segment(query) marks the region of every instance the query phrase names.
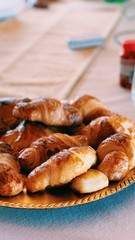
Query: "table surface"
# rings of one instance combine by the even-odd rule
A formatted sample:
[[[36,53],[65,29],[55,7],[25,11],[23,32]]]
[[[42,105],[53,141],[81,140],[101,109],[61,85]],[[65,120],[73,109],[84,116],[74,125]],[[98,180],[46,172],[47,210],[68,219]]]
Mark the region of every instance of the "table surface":
[[[0,209],[0,240],[6,240],[11,239],[18,240],[22,240],[26,239],[31,240],[39,239],[40,240],[45,239],[49,240],[51,239],[60,240],[64,239],[87,240],[89,239],[94,240],[107,240],[111,239],[120,240],[128,240],[126,239],[134,240],[135,232],[134,228],[135,214],[135,185],[133,184],[121,192],[96,202],[86,204],[77,206],[58,209],[44,210],[39,210],[17,209],[2,207]],[[135,120],[135,112],[133,104],[131,100],[130,91],[119,86],[119,56],[120,46],[113,41],[112,37],[116,32],[125,30],[134,29],[135,23],[135,19],[130,21],[123,15],[109,36],[108,36],[104,46],[99,52],[92,62],[74,85],[68,95],[69,99],[78,95],[89,94],[97,97],[103,101],[109,109],[129,117]],[[60,1],[58,5],[55,9],[54,14],[58,17],[57,12],[60,8],[64,11],[64,5]],[[50,17],[48,10],[44,10],[46,14]],[[37,13],[43,15],[43,11]],[[59,84],[58,89],[54,89],[59,91]],[[9,40],[10,38],[10,32],[9,34]],[[4,94],[1,95],[3,98]]]

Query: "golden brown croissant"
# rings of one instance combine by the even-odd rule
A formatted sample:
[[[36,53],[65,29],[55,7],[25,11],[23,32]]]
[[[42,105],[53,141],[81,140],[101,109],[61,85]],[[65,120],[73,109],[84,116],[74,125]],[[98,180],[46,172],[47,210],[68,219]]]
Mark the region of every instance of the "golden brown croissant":
[[[18,194],[23,190],[24,184],[24,180],[21,174],[20,173],[20,168],[19,164],[16,160],[13,154],[13,152],[10,146],[11,145],[5,144],[7,143],[0,142],[0,195],[3,196],[13,196]]]
[[[114,113],[106,108],[102,102],[98,99],[92,96],[86,95],[83,96],[71,102],[73,106],[79,110],[82,114],[83,116],[83,120],[85,123],[89,123],[92,120],[98,117],[103,116],[110,116],[114,115]]]
[[[23,101],[21,102],[26,102],[30,101],[29,99],[25,98],[4,98],[0,99],[0,135],[1,135],[6,132],[6,131],[15,127],[20,123],[20,120],[14,117],[13,114],[13,109],[14,107],[17,103]]]
[[[111,117],[107,116],[103,116],[91,121],[89,124],[78,131],[77,132],[76,134],[84,135],[87,136],[90,147],[91,146],[95,148],[97,148],[100,143],[105,139],[110,136],[118,132],[127,133],[129,133],[129,131],[126,127],[126,124],[124,129],[124,123],[122,126],[121,121],[123,120],[122,124],[124,122],[123,118],[119,119],[118,116],[113,116]]]
[[[101,162],[97,168],[108,176],[109,180],[119,180],[123,178],[127,173],[129,170],[135,167],[135,137],[131,135],[122,133],[117,133],[106,139],[101,143],[100,144],[97,150],[98,157]]]
[[[49,160],[42,164],[31,172],[28,176],[26,183],[26,188],[27,186],[28,191],[32,192],[41,191],[45,189],[49,186],[52,187],[57,186],[68,183],[69,182],[74,178],[78,176],[87,171],[90,167],[96,163],[96,154],[95,150],[88,146],[84,146],[86,147],[77,147],[69,148],[68,150],[64,150],[52,156]]]
[[[129,163],[127,155],[124,152],[120,151],[113,151],[109,153],[108,153],[98,167],[98,169],[106,175],[110,181],[115,181],[123,179],[127,174],[129,171]]]
[[[135,135],[135,122],[131,119],[127,117],[117,114],[115,116],[116,121],[119,121],[122,126],[129,131],[130,134]]]
[[[82,115],[79,110],[69,104],[63,104],[59,101],[54,99],[40,98],[38,98],[28,103],[18,103],[15,107],[13,112],[15,117],[28,120],[35,121],[43,122],[45,124],[51,126],[66,126],[77,125],[82,123]]]
[[[89,169],[88,171],[77,177],[72,180],[71,184],[71,188],[76,191],[80,193],[80,194],[91,193],[97,191],[106,187],[109,185],[109,181],[106,175],[98,170],[94,169]]]
[[[11,145],[15,155],[18,155],[19,151],[23,149],[24,148],[29,147],[32,142],[39,138],[43,136],[48,136],[54,132],[52,131],[43,125],[39,123],[36,122],[22,121],[15,129],[7,131],[1,138],[0,140],[10,145]]]
[[[30,147],[25,149],[21,151],[18,158],[22,169],[28,172],[30,172],[31,171],[49,158],[56,153],[64,149],[69,149],[67,148],[78,146],[78,147],[83,146],[88,146],[88,142],[86,137],[84,136],[70,136],[66,134],[58,133],[56,133],[47,137],[43,137],[38,139],[32,143]]]

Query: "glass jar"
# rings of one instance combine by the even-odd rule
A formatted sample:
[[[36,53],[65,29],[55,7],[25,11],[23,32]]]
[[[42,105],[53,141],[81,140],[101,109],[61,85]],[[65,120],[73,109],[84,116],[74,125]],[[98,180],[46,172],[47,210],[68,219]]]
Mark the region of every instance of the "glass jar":
[[[131,91],[131,98],[133,102],[134,106],[135,104],[135,68],[134,70],[132,82]]]
[[[135,40],[128,40],[123,43],[123,50],[121,54],[120,55],[120,85],[125,88],[130,89],[131,89],[132,82],[134,70],[135,68]]]

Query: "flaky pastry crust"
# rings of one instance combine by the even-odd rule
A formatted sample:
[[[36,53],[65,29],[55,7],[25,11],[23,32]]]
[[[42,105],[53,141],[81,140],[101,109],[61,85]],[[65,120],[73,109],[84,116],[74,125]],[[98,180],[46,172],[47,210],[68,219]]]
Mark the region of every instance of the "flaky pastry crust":
[[[87,171],[91,166],[95,164],[97,159],[95,150],[92,148],[87,146],[85,147],[79,147],[69,148],[68,150],[64,150],[58,153],[53,156],[46,162],[42,164],[31,172],[28,176],[26,183],[27,190],[31,192],[42,191],[48,187],[48,186],[52,187],[61,185],[65,184],[69,182],[74,178]]]
[[[121,151],[125,153],[129,160],[129,169],[131,169],[135,167],[135,137],[131,135],[127,134],[120,133],[116,133],[102,142],[99,146],[97,150],[98,157],[100,161],[104,161],[103,160],[107,154],[113,151]]]
[[[58,152],[64,149],[69,149],[67,148],[78,146],[76,147],[84,146],[88,146],[88,141],[86,137],[84,136],[79,135],[75,136],[70,136],[66,134],[58,133],[56,133],[47,137],[43,137],[38,139],[32,143],[30,147],[22,150],[19,155],[19,160],[21,167],[24,171],[29,172],[31,171],[42,163],[46,161],[48,159],[53,155]]]
[[[11,148],[8,144],[1,142],[0,143],[0,195],[8,197],[16,195],[23,191],[24,185],[24,179],[20,173],[20,167],[17,161],[16,160]]]
[[[10,145],[12,148],[16,156],[17,155],[18,157],[19,152],[23,149],[30,146],[31,143],[37,139],[43,136],[48,136],[51,134],[53,134],[53,131],[52,131],[43,125],[39,123],[36,122],[22,121],[15,129],[7,131],[1,138],[0,140]]]
[[[12,129],[17,126],[20,122],[21,120],[16,118],[13,114],[13,109],[17,103],[22,102],[26,102],[31,101],[27,98],[19,98],[7,97],[9,98],[4,98],[0,99],[0,135],[4,134],[7,130]]]
[[[18,118],[25,119],[33,121],[38,121],[50,126],[69,126],[81,124],[83,119],[82,120],[82,115],[80,111],[76,108],[69,104],[64,104],[59,101],[55,99],[39,98],[37,98],[28,103],[18,103],[15,107],[13,111],[14,116]]]
[[[106,187],[109,185],[109,181],[107,176],[105,174],[98,170],[94,169],[89,169],[88,171],[77,177],[72,180],[71,184],[71,188],[76,191],[80,193],[80,194],[91,193],[97,191]]]
[[[76,134],[80,134],[85,135],[88,139],[89,145],[95,148],[96,149],[100,143],[108,137],[114,134],[119,132],[121,133],[125,133],[130,134],[129,130],[128,129],[128,125],[124,124],[126,120],[124,122],[124,120],[121,116],[120,120],[117,115],[116,117],[115,115],[110,117],[108,116],[103,116],[91,121],[88,125],[80,129]],[[122,125],[121,123],[122,121]]]
[[[97,118],[101,116],[110,116],[114,115],[114,113],[105,107],[105,105],[98,99],[92,96],[88,95],[84,95],[72,101],[72,105],[78,109],[82,114],[83,116],[83,120],[85,123],[89,123],[92,120]]]

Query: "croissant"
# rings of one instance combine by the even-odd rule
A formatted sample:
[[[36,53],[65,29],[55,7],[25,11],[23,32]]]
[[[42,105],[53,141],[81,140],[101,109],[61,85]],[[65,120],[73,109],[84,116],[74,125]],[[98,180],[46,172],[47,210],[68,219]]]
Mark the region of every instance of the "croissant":
[[[124,152],[120,151],[113,151],[109,153],[108,153],[98,167],[98,169],[106,175],[110,181],[117,181],[122,179],[126,176],[129,171],[129,163],[127,155]]]
[[[109,180],[113,181],[120,180],[124,177],[125,177],[129,170],[130,170],[135,167],[135,137],[131,135],[122,133],[117,133],[106,139],[101,143],[100,144],[97,150],[97,152],[98,158],[101,163],[99,164],[98,169],[104,173],[108,176]]]
[[[124,126],[124,120],[122,117],[114,116],[108,117],[110,116],[103,116],[91,121],[88,125],[79,130],[78,130],[76,134],[85,135],[88,139],[89,145],[93,147],[93,148],[97,148],[100,143],[105,139],[110,136],[118,132],[126,133],[130,133],[128,129],[126,127],[126,123]],[[125,120],[126,122],[126,117]],[[122,125],[121,123],[122,121]]]
[[[106,108],[102,102],[98,99],[92,96],[87,95],[83,95],[85,96],[80,97],[75,100],[71,101],[72,106],[73,106],[79,110],[82,114],[83,116],[83,120],[85,123],[89,123],[92,120],[98,117],[103,116],[110,116],[114,115],[114,113]]]
[[[80,194],[91,193],[102,189],[108,186],[109,185],[109,181],[106,175],[98,170],[94,169],[89,169],[88,171],[77,177],[72,180],[71,184],[71,188],[76,191],[80,193]]]
[[[69,104],[63,104],[59,101],[54,99],[40,98],[38,98],[28,103],[18,103],[15,107],[13,111],[14,116],[18,118],[25,119],[33,121],[38,121],[50,126],[65,126],[78,125],[82,123],[82,115],[79,110]]]
[[[88,146],[83,146],[85,147],[75,147],[63,150],[58,153],[54,155],[47,161],[36,168],[29,174],[26,182],[26,186],[28,190],[28,191],[33,192],[42,191],[48,187],[48,186],[52,187],[57,186],[68,183],[69,182],[74,178],[80,175],[88,170],[91,166],[95,164],[97,159],[95,150]]]
[[[15,127],[19,124],[21,120],[18,119],[13,116],[13,109],[14,107],[17,103],[22,101],[23,102],[27,102],[30,100],[26,98],[3,98],[1,99],[0,100],[0,135],[4,134],[6,131]]]
[[[135,122],[131,119],[127,117],[117,114],[115,116],[115,120],[120,122],[120,123],[124,128],[128,130],[130,134],[135,135]]]
[[[36,122],[22,121],[15,129],[7,131],[1,138],[0,140],[10,145],[11,145],[15,155],[19,155],[17,154],[24,148],[25,148],[29,147],[32,142],[37,139],[43,136],[48,136],[54,132],[52,131],[43,125],[39,123]]]
[[[23,191],[24,184],[24,180],[21,174],[20,173],[20,167],[14,156],[13,152],[10,146],[11,145],[5,144],[7,143],[0,142],[0,195],[3,196],[13,196],[18,194],[22,191]]]
[[[31,171],[42,163],[44,162],[50,157],[56,153],[64,149],[69,149],[67,148],[78,146],[78,147],[83,146],[88,146],[88,142],[86,137],[84,136],[70,136],[66,134],[58,133],[56,133],[47,137],[43,137],[38,139],[32,143],[30,147],[25,149],[21,151],[18,158],[21,166],[23,170],[29,172]]]

